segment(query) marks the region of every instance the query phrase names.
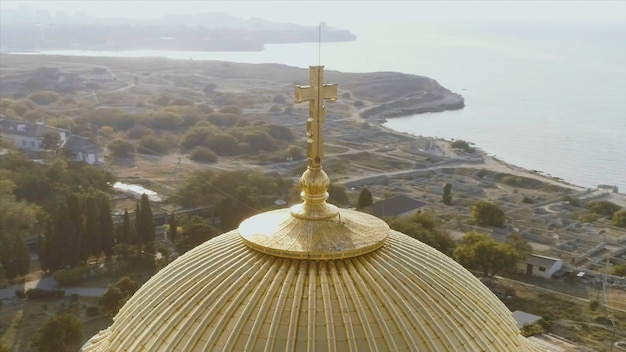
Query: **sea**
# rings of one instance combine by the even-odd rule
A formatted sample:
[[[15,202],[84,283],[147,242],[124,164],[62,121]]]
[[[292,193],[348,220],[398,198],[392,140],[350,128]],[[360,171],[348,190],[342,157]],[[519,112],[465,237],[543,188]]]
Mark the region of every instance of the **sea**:
[[[137,51],[79,51],[75,50],[47,51],[42,54],[61,55],[135,57],[155,56],[189,60],[219,60],[249,63],[279,63],[299,67],[322,64],[328,69],[349,72],[393,71],[430,77],[452,91],[464,95],[466,107],[462,110],[420,114],[390,119],[384,125],[390,129],[411,134],[449,139],[461,139],[508,163],[556,177],[573,184],[591,188],[602,184],[618,186],[620,193],[626,193],[626,21],[561,20],[557,21],[479,21],[411,23],[372,23],[349,29],[359,37],[356,41],[266,45],[265,50],[257,52]]]

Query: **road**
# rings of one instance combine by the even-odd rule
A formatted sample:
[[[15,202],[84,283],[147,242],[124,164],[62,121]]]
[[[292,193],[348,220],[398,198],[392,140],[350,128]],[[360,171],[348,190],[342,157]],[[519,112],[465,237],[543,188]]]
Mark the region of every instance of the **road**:
[[[0,300],[9,299],[15,297],[15,292],[19,290],[27,290],[35,288],[50,290],[59,288],[58,282],[53,277],[44,277],[46,278],[31,281],[13,286],[12,287],[0,289]],[[107,288],[98,288],[70,287],[68,288],[62,288],[65,292],[66,295],[78,294],[79,296],[90,297],[101,297],[106,292]]]

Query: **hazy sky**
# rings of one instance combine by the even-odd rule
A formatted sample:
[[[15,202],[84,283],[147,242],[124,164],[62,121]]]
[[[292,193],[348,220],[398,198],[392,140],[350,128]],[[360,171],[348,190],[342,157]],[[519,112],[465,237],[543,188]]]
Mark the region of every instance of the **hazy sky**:
[[[28,4],[37,9],[70,11],[85,11],[95,17],[158,18],[168,14],[192,14],[196,12],[227,12],[242,18],[259,17],[273,21],[316,25],[322,20],[335,27],[346,28],[353,24],[372,22],[408,22],[434,20],[536,20],[559,19],[622,19],[626,22],[626,0],[600,1],[439,1],[334,1],[246,1],[242,0],[220,1],[96,1],[92,0],[70,1],[21,1],[1,0],[0,8],[14,8],[22,4]]]

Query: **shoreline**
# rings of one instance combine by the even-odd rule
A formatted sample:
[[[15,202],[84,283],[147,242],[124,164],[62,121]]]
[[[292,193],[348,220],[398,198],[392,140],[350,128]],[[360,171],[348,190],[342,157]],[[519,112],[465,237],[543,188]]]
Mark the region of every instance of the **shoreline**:
[[[571,183],[566,181],[562,178],[555,176],[549,175],[540,170],[534,170],[528,169],[522,166],[516,165],[505,161],[479,147],[476,147],[472,141],[466,141],[475,147],[475,153],[481,156],[484,162],[476,166],[484,166],[485,169],[496,170],[513,174],[517,173],[518,175],[539,180],[545,182],[560,185],[576,191],[587,191],[599,188],[597,187],[587,187]],[[386,133],[398,134],[416,140],[421,137],[428,138],[444,143],[449,146],[455,141],[439,137],[416,135],[391,129],[376,121],[377,126]],[[622,194],[618,192],[616,194]]]

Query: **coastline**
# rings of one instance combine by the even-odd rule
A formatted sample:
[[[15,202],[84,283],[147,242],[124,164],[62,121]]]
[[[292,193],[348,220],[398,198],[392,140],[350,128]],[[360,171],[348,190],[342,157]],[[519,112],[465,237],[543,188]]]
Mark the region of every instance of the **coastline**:
[[[438,84],[433,78],[395,72],[349,73],[329,70],[326,77],[331,81],[343,82],[342,87],[352,95],[347,104],[355,104],[359,99],[367,103],[353,117],[356,121],[373,123],[384,130],[413,138],[420,136],[388,128],[384,123],[389,118],[410,116],[418,112],[435,112],[461,109],[464,105],[464,97]],[[242,63],[230,62],[226,67],[222,61],[212,60],[194,62],[194,66],[205,67],[201,77],[203,79],[215,76],[226,81],[240,79],[245,76],[249,79],[261,81],[270,78],[274,83],[291,85],[295,76],[300,77],[305,69],[285,65]],[[39,65],[49,60],[48,58],[60,59],[65,58],[64,62],[70,65],[77,64],[97,64],[111,66],[113,70],[120,70],[120,63],[131,62],[128,58],[118,57],[94,57],[28,55],[7,54],[22,62],[31,62],[31,65],[39,61]],[[554,182],[581,190],[588,188],[568,182],[556,176],[518,166],[496,157],[497,151],[488,150],[483,152],[486,164],[494,167],[499,164],[503,170],[523,173],[529,177]],[[164,67],[187,69],[190,60],[157,60],[146,58],[141,61],[156,62]],[[142,62],[134,62],[133,66],[142,65]],[[440,139],[449,144],[451,140]],[[135,70],[141,68],[130,67]],[[7,80],[6,85],[11,85]],[[415,104],[423,104],[416,107]]]

